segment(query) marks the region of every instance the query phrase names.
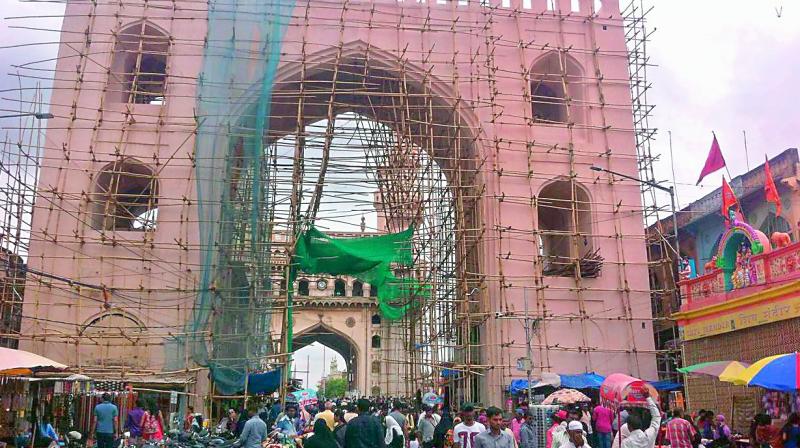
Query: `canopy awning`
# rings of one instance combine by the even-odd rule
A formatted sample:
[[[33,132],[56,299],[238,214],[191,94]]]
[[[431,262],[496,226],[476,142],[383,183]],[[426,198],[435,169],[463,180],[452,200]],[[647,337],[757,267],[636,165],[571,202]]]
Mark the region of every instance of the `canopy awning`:
[[[580,374],[565,374],[543,373],[540,379],[537,379],[532,388],[537,388],[546,386],[570,388],[573,389],[598,389],[604,380],[604,377],[593,372]],[[514,379],[509,386],[509,392],[513,394],[528,390],[528,383],[527,379]]]
[[[660,381],[653,381],[649,382],[651,386],[657,390],[662,391],[668,391],[677,390],[683,388],[683,384],[669,380],[662,380]]]
[[[0,347],[0,375],[14,376],[25,375],[29,375],[36,372],[45,371],[57,371],[66,369],[68,366],[36,354],[25,351]]]

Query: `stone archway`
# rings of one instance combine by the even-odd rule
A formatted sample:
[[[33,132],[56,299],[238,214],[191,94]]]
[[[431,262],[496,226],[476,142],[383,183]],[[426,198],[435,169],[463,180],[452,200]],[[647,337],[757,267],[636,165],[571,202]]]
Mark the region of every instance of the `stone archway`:
[[[315,342],[318,342],[340,354],[344,358],[346,368],[349,387],[350,391],[356,386],[356,380],[359,376],[358,349],[355,342],[345,334],[320,322],[316,325],[295,334],[293,340],[293,349],[297,351]],[[305,385],[305,387],[310,387],[314,388],[314,385]]]

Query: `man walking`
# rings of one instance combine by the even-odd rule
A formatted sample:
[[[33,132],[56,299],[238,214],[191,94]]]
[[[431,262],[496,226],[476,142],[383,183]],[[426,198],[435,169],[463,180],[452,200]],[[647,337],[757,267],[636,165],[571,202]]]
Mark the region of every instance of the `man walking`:
[[[369,410],[371,405],[370,401],[362,398],[358,400],[357,407],[359,415],[348,422],[345,437],[345,448],[383,448],[385,436],[382,425],[378,419],[370,414]]]
[[[461,417],[462,415],[462,422],[455,426],[453,433],[454,435],[454,445],[458,448],[475,448],[474,440],[477,435],[487,430],[484,425],[475,421],[475,413],[474,409],[471,405],[467,405],[462,408]]]
[[[138,445],[142,436],[141,422],[145,412],[144,408],[145,404],[142,398],[137,399],[135,407],[128,412],[125,428],[130,432],[130,442],[135,445]]]
[[[637,415],[629,415],[627,423],[630,434],[621,444],[622,448],[654,448],[655,443],[661,423],[661,414],[658,406],[650,395],[649,390],[645,388],[642,393],[646,398],[651,417],[651,422],[649,427],[645,429],[641,418]]]
[[[258,416],[257,409],[253,404],[248,409],[248,414],[249,418],[245,424],[238,439],[233,445],[237,447],[250,448],[261,448],[263,442],[267,441],[267,428],[266,423]]]
[[[429,448],[433,447],[433,442],[435,430],[440,421],[440,417],[433,412],[433,407],[429,406],[426,406],[424,412],[420,417],[417,426],[421,434],[423,448]]]
[[[90,435],[94,433],[97,444],[97,448],[113,448],[114,440],[116,438],[119,421],[119,412],[117,406],[111,403],[111,395],[105,392],[102,396],[102,402],[95,406],[94,412],[95,420],[92,424]]]
[[[672,413],[673,418],[666,424],[666,436],[669,441],[672,448],[693,448],[692,440],[695,437],[696,431],[692,424],[683,418],[683,413],[681,409],[674,409]]]
[[[392,410],[389,414],[398,424],[402,429],[405,441],[409,441],[409,430],[407,421],[406,417],[403,413],[405,406],[399,401],[394,401],[393,403]]]
[[[526,415],[525,421],[520,430],[520,439],[519,448],[539,448],[538,443],[538,436],[536,427],[535,427],[533,415],[529,411]]]
[[[612,425],[614,414],[612,410],[602,404],[600,404],[593,409],[593,419],[595,423],[595,427],[597,434],[598,448],[611,448]]]
[[[487,417],[489,426],[488,430],[477,435],[474,439],[474,448],[515,448],[515,443],[513,435],[508,432],[503,431],[503,418],[501,409],[494,407],[487,408]]]

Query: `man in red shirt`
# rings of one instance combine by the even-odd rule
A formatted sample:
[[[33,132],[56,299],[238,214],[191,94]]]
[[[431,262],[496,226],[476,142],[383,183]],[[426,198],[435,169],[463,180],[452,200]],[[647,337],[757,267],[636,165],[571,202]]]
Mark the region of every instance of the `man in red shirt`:
[[[597,448],[611,448],[612,424],[614,414],[612,410],[601,404],[594,408],[592,418],[595,423],[595,427],[597,434],[597,439],[599,443]]]
[[[696,431],[692,424],[683,418],[683,413],[681,409],[675,409],[672,414],[673,418],[667,423],[666,428],[667,438],[670,442],[671,448],[693,448],[692,440],[696,432]]]

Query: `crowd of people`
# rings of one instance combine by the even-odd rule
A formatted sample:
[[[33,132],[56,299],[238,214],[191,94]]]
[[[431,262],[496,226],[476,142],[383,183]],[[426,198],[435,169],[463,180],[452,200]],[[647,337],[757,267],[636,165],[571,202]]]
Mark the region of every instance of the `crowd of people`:
[[[271,434],[281,441],[306,448],[654,448],[656,443],[674,448],[732,448],[742,436],[733,434],[724,415],[705,410],[687,416],[680,408],[663,413],[655,401],[645,392],[647,408],[625,408],[617,412],[602,404],[594,406],[586,403],[563,407],[551,414],[548,422],[536,421],[536,414],[523,403],[507,421],[498,407],[479,408],[464,404],[456,415],[446,406],[410,406],[401,401],[360,399],[355,401],[339,400],[304,406],[289,402],[283,407],[279,401],[259,406],[252,403],[246,411],[229,410],[216,427],[218,431],[229,432],[236,437],[235,447],[261,448]],[[800,416],[793,412],[782,427],[775,426],[767,414],[757,414],[751,424],[748,442],[752,448],[800,448]],[[161,441],[164,437],[164,416],[155,404],[140,401],[128,413],[124,427],[135,441]],[[92,432],[99,448],[110,448],[118,425],[118,409],[105,397],[95,409],[95,425]],[[183,420],[183,431],[198,431],[204,426],[202,417],[190,405]],[[58,439],[45,419],[39,432],[48,438]]]
[[[239,418],[235,410],[219,424],[239,428],[236,445],[246,448],[259,448],[273,430],[283,441],[289,441],[306,448],[577,448],[653,448],[661,425],[661,413],[655,401],[647,396],[648,415],[632,410],[624,413],[625,419],[617,423],[615,412],[602,405],[592,407],[584,405],[566,407],[554,413],[549,424],[535,421],[535,415],[525,405],[515,410],[513,418],[506,420],[503,411],[497,407],[479,408],[464,404],[456,415],[445,406],[425,406],[414,408],[400,401],[374,402],[364,398],[356,401],[323,402],[319,408],[288,403],[283,409],[279,403],[263,407],[251,406],[245,418]],[[619,428],[615,437],[614,428]]]

